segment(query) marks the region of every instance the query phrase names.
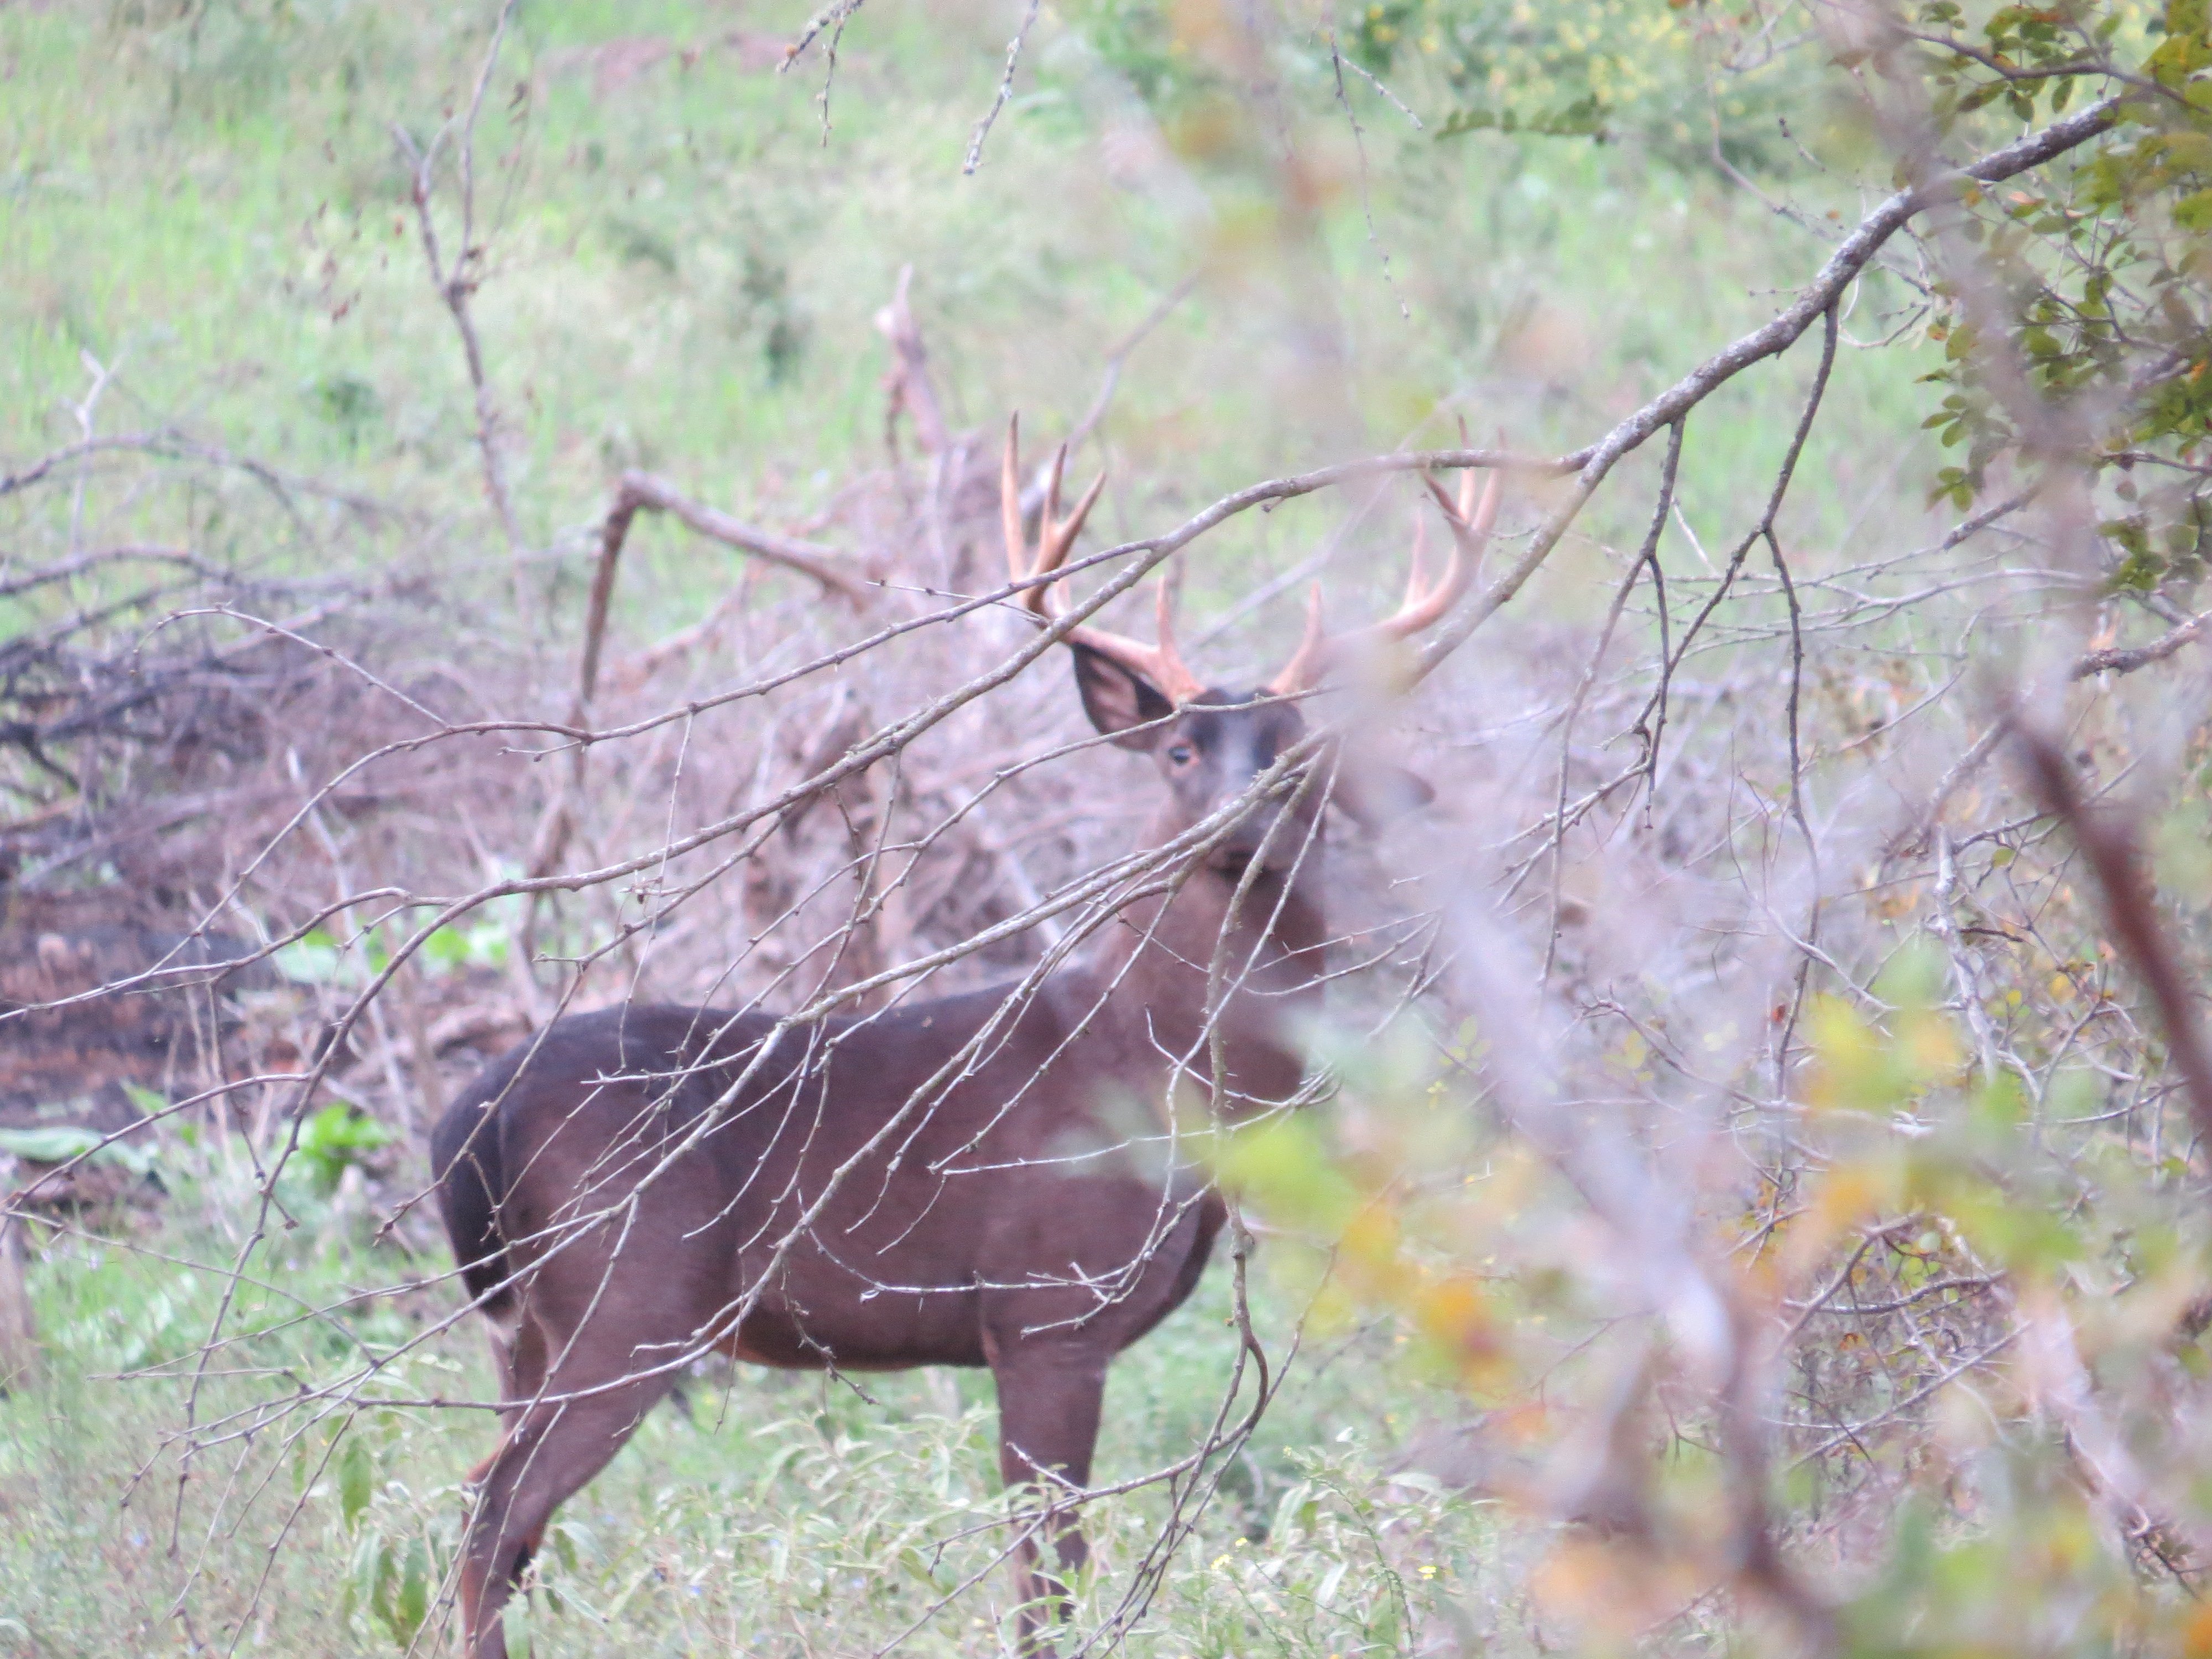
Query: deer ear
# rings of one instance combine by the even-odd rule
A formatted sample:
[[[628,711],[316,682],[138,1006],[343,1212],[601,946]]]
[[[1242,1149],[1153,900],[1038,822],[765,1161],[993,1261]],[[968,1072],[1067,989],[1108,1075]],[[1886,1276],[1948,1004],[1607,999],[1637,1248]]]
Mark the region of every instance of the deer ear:
[[[1372,832],[1433,802],[1436,790],[1419,775],[1387,762],[1369,760],[1341,768],[1330,798],[1332,804],[1341,809],[1364,828]]]
[[[1078,686],[1085,711],[1096,728],[1121,746],[1142,750],[1152,749],[1164,728],[1141,731],[1174,713],[1171,702],[1148,679],[1086,646],[1071,642]]]

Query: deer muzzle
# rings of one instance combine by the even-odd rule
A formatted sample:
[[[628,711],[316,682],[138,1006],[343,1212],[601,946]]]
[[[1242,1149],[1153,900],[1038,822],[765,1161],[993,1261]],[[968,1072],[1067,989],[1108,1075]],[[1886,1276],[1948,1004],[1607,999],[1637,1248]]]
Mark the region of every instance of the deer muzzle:
[[[1257,861],[1267,873],[1284,873],[1295,863],[1306,835],[1300,820],[1286,813],[1283,803],[1273,800],[1258,801],[1209,849],[1205,860],[1207,868],[1235,878],[1241,878],[1248,867]]]

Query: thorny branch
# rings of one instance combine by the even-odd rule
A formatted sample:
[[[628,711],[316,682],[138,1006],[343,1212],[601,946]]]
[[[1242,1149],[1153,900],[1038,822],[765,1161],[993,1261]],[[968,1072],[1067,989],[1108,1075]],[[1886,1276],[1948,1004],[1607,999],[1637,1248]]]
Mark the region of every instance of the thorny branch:
[[[485,249],[476,241],[475,134],[483,104],[519,0],[504,0],[476,81],[457,145],[459,172],[460,243],[449,263],[441,251],[433,208],[435,164],[447,132],[442,128],[428,147],[419,147],[404,127],[393,126],[393,137],[412,171],[411,198],[428,271],[460,339],[475,404],[475,435],[487,492],[510,553],[517,608],[526,629],[532,625],[536,606],[525,574],[526,543],[517,519],[501,448],[501,421],[471,305],[480,283]]]
[[[963,165],[963,174],[972,175],[979,168],[983,148],[993,125],[1009,99],[1021,53],[1039,13],[1041,0],[1026,0],[1019,27],[1008,43],[1005,66],[992,103],[975,127]]]
[[[337,810],[392,768],[475,745],[567,759],[563,813],[598,817],[585,867],[569,867],[565,829],[519,872],[487,856],[466,881],[405,874],[272,910],[266,933],[217,968],[173,951],[76,991],[60,988],[0,1013],[0,1021],[61,1016],[130,991],[204,987],[269,960],[337,920],[351,939],[376,940],[380,964],[349,994],[331,999],[315,1045],[294,1066],[256,1067],[185,1093],[163,1118],[240,1102],[263,1103],[251,1146],[255,1209],[239,1220],[212,1328],[190,1353],[156,1369],[190,1379],[179,1465],[258,1435],[309,1444],[308,1432],[368,1405],[418,1399],[386,1386],[395,1368],[468,1311],[447,1297],[441,1316],[404,1341],[378,1351],[356,1343],[342,1369],[202,1416],[213,1377],[278,1326],[237,1313],[240,1297],[269,1284],[254,1259],[286,1221],[278,1186],[300,1155],[303,1127],[322,1090],[363,1091],[353,1045],[368,1042],[393,1060],[397,1038],[373,1029],[380,997],[420,969],[429,945],[504,899],[605,893],[615,920],[519,970],[556,981],[557,1007],[594,994],[590,975],[620,948],[635,945],[647,968],[682,961],[687,993],[778,1007],[777,1034],[803,1037],[834,1012],[867,1018],[926,986],[1012,975],[1007,1013],[1035,994],[1046,973],[1116,927],[1133,901],[1170,892],[1247,802],[1230,802],[1188,835],[1133,857],[1038,826],[1084,819],[1050,767],[1103,758],[1090,738],[1041,740],[1035,721],[1003,716],[1001,694],[1064,638],[1215,530],[1254,510],[1352,483],[1465,467],[1503,471],[1525,482],[1565,477],[1519,556],[1402,668],[1405,689],[1439,677],[1453,647],[1511,601],[1550,558],[1618,462],[1664,428],[1669,435],[1649,527],[1605,610],[1594,647],[1532,726],[1557,735],[1537,789],[1500,791],[1502,834],[1532,836],[1549,849],[1551,904],[1540,950],[1470,902],[1491,884],[1487,848],[1431,880],[1407,877],[1387,915],[1347,928],[1338,951],[1370,965],[1346,994],[1377,1030],[1411,1012],[1467,1015],[1478,1028],[1527,1040],[1492,1045],[1479,1091],[1513,1134],[1537,1151],[1610,1238],[1617,1319],[1665,1327],[1683,1356],[1692,1405],[1713,1426],[1728,1491],[1729,1582],[1764,1600],[1818,1652],[1837,1644],[1833,1615],[1791,1559],[1788,1520],[1769,1494],[1779,1419],[1776,1373],[1814,1316],[1908,1322],[1921,1316],[1938,1291],[1978,1319],[2002,1281],[1992,1272],[1883,1286],[1873,1276],[1910,1242],[1905,1229],[1862,1233],[1782,1331],[1697,1231],[1695,1157],[1671,1164],[1668,1137],[1727,1150],[1769,1179],[1760,1162],[1803,1133],[1786,1097],[1791,1034],[1820,947],[1851,961],[1863,938],[1794,939],[1772,1100],[1706,1085],[1685,1066],[1631,1087],[1627,1106],[1668,1135],[1614,1131],[1619,1086],[1577,1023],[1557,1017],[1576,998],[1596,1013],[1593,963],[1609,960],[1566,912],[1566,833],[1623,780],[1570,799],[1582,766],[1574,735],[1583,722],[1619,715],[1623,735],[1644,733],[1643,811],[1655,839],[1663,833],[1695,848],[1665,877],[1710,878],[1737,829],[1698,726],[1735,688],[1698,683],[1706,666],[1752,647],[1785,654],[1787,689],[1772,726],[1790,817],[1813,863],[1808,903],[1821,900],[1810,794],[1826,784],[1815,731],[1835,720],[1820,672],[1823,637],[1864,627],[1889,604],[1849,589],[1867,573],[1785,556],[1778,518],[1821,405],[1838,331],[1838,304],[1888,240],[1966,179],[1995,183],[2064,154],[2108,128],[2111,100],[2023,138],[1957,172],[1893,195],[1867,217],[1773,322],[1711,358],[1600,440],[1548,460],[1501,449],[1439,449],[1352,460],[1260,482],[1222,496],[1165,532],[1082,555],[1069,562],[1079,581],[1099,580],[1044,631],[1011,647],[985,634],[1026,584],[907,605],[881,549],[866,557],[742,524],[647,475],[624,475],[600,526],[569,713],[566,720],[453,719],[456,705],[334,651],[320,665],[370,694],[398,727],[312,763],[321,782],[294,791],[272,827],[195,901],[190,933],[204,936],[290,870],[303,838],[329,852],[356,832]],[[665,511],[697,532],[804,579],[841,603],[780,612],[804,643],[738,684],[678,694],[605,672],[619,562],[636,513]],[[1702,593],[1695,577],[1662,573],[1660,544],[1675,504],[1689,416],[1714,392],[1823,324],[1823,354],[1765,512]],[[1166,1483],[1169,1508],[1117,1604],[1084,1638],[1085,1651],[1109,1650],[1136,1627],[1298,1349],[1296,1327],[1272,1348],[1246,1282],[1253,1234],[1237,1218],[1231,1231],[1237,1352],[1217,1412],[1190,1455],[1128,1481],[1052,1495],[1053,1504],[1101,1500],[1141,1485]],[[2127,836],[2086,793],[2056,740],[2016,726],[2014,735],[2039,802],[2069,833],[2106,898],[2115,939],[2152,995],[2201,1133],[2212,1133],[2212,1075],[2179,953],[2160,927]],[[485,485],[517,561],[523,546],[499,456],[495,406],[467,302],[478,280],[471,140],[511,9],[503,10],[459,139],[461,247],[448,263],[429,208],[438,140],[419,153],[405,137],[419,228],[433,278],[464,342]],[[1991,930],[1944,815],[1997,736],[1972,744],[1945,776],[1926,822],[1937,827],[1932,925],[1957,962]],[[1877,1434],[2016,1340],[2012,1330],[1975,1331],[1942,1362],[1921,1366],[1883,1412],[1832,1413],[1825,1426],[1795,1441],[1816,1462]],[[40,568],[0,574],[0,597],[71,591],[144,563],[212,580],[191,548],[74,550]],[[1261,775],[1252,794],[1293,795],[1328,754],[1354,750],[1367,712],[1313,700],[1314,739]],[[1614,685],[1607,652],[1647,571],[1659,645],[1640,701]],[[733,708],[767,731],[712,798],[694,785],[713,721]],[[2203,617],[2186,617],[2150,644],[2097,647],[2074,664],[2076,680],[2149,667],[2198,638]],[[1597,1417],[1598,1441],[1632,1448],[1631,1428],[1672,1384],[1641,1363]],[[808,698],[862,663],[899,662],[896,702],[872,698],[864,708]],[[587,754],[607,755],[609,798],[666,799],[665,823],[639,831],[581,787]],[[73,446],[0,479],[0,495],[81,477],[97,440]],[[949,1081],[978,1064],[989,1036],[915,1091],[872,1146],[902,1133]],[[1763,1012],[1774,979],[1715,955],[1711,997],[1755,1002]],[[2001,1063],[1979,967],[1959,984],[1986,1076]],[[1662,809],[1654,784],[1672,696],[1686,712],[1676,721],[1678,766],[1696,769]],[[765,1241],[771,1265],[744,1291],[738,1317],[819,1213],[823,1198],[778,1239]],[[970,167],[1005,101],[1035,7],[1011,46],[999,96],[970,142]],[[1966,551],[2022,504],[2017,498],[1959,530],[1937,552]],[[1648,1508],[1628,1503],[1631,1542],[1663,1555],[1671,1547]],[[855,948],[897,894],[908,918],[873,954]],[[757,883],[753,907],[733,918],[708,908],[729,887]],[[1468,748],[1510,740],[1511,720],[1461,726]],[[688,1368],[723,1332],[700,1332],[700,1341],[654,1365],[672,1374]],[[1771,1180],[1762,1238],[1784,1226],[1789,1197]],[[580,1215],[548,1231],[557,1251],[605,1215]],[[2116,1491],[2132,1482],[2106,1443],[2093,1452]],[[2094,1428],[2087,1382],[2066,1398],[2072,1421]],[[988,811],[1019,825],[1024,847],[981,829]],[[1690,625],[1676,632],[1667,590],[1690,594]],[[919,1626],[955,1603],[981,1569],[924,1610]],[[1129,1145],[1179,1158],[1172,1139],[1133,1134]],[[856,8],[833,7],[791,56]],[[1785,627],[1752,616],[1754,602],[1778,602]],[[313,625],[287,623],[283,641],[318,641]],[[1968,570],[1960,583],[1999,583],[2003,568]],[[1000,1557],[1036,1522],[1008,1521]],[[1750,905],[1714,931],[1752,931]],[[101,1137],[100,1150],[151,1132],[137,1127]],[[868,632],[857,641],[834,635],[856,616]],[[1771,587],[1747,556],[1763,540]],[[1216,957],[1216,989],[1243,970]],[[197,617],[245,626],[228,605]],[[1015,898],[963,907],[977,889]]]

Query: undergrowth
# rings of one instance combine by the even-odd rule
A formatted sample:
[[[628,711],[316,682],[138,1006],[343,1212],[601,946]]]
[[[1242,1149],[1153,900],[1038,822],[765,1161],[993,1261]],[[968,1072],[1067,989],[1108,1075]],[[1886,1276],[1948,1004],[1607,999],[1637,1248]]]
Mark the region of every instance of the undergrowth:
[[[391,1243],[374,1246],[352,1181],[328,1201],[291,1192],[301,1224],[240,1288],[234,1321],[260,1333],[196,1364],[222,1276],[187,1264],[224,1260],[253,1203],[250,1186],[170,1148],[167,1218],[152,1225],[116,1216],[47,1238],[35,1283],[46,1371],[0,1403],[0,1639],[21,1654],[219,1650],[387,1655],[432,1639],[466,1502],[460,1481],[495,1436],[489,1413],[374,1401],[483,1398],[492,1383],[475,1322],[421,1341],[456,1300]],[[846,1379],[702,1367],[552,1527],[516,1629],[537,1654],[864,1654],[904,1638],[901,1652],[947,1655],[995,1647],[1010,1610],[997,1553],[1007,1534],[988,1375],[947,1370]],[[1389,1328],[1344,1328],[1303,1352],[1258,1433],[1220,1472],[1218,1490],[1133,1632],[1128,1651],[1146,1656],[1312,1655],[1402,1650],[1445,1632],[1468,1636],[1516,1604],[1492,1506],[1407,1466],[1398,1449],[1450,1399],[1407,1374]],[[1213,1419],[1235,1352],[1226,1272],[1215,1271],[1193,1301],[1113,1370],[1097,1480],[1121,1483],[1188,1455]],[[1109,1498],[1085,1512],[1095,1556],[1078,1617],[1086,1624],[1121,1603],[1166,1510],[1159,1488]],[[381,1363],[356,1402],[332,1411],[310,1404],[248,1433],[255,1408],[368,1356]],[[190,1398],[203,1424],[243,1412],[236,1434],[183,1467],[169,1444]],[[1266,1285],[1256,1315],[1280,1334],[1301,1310],[1292,1286]],[[173,1606],[188,1574],[198,1575],[189,1614]]]

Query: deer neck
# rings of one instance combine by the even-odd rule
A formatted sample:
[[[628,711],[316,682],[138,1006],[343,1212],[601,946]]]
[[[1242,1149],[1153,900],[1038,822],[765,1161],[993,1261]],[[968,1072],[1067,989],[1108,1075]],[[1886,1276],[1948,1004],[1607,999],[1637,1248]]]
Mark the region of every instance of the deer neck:
[[[1161,1074],[1180,1065],[1199,1094],[1209,1093],[1218,1069],[1228,1095],[1214,1103],[1224,1115],[1237,1116],[1294,1093],[1304,1072],[1297,1042],[1301,1014],[1319,1003],[1326,930],[1309,858],[1291,875],[1263,871],[1243,884],[1205,866],[1192,868],[1174,890],[1133,902],[1117,917],[1097,967],[1111,1024],[1131,1063]]]

